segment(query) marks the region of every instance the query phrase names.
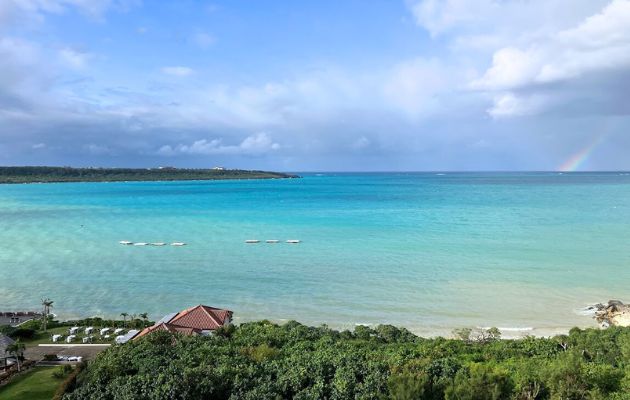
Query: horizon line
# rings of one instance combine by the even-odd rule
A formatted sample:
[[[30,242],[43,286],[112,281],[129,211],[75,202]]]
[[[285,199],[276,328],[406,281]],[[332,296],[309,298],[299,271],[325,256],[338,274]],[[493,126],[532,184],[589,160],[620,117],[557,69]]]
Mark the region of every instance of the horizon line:
[[[501,169],[483,170],[485,169],[475,170],[471,169],[459,170],[437,169],[433,170],[429,169],[425,170],[291,170],[273,170],[254,168],[242,168],[220,167],[229,170],[257,171],[268,172],[293,173],[518,173],[550,173],[563,174],[586,173],[630,173],[630,170],[613,170],[601,169],[569,171],[555,170]],[[85,169],[154,169],[167,168],[197,170],[209,170],[214,167],[156,166],[81,166],[59,165],[0,165],[0,168],[62,168]]]

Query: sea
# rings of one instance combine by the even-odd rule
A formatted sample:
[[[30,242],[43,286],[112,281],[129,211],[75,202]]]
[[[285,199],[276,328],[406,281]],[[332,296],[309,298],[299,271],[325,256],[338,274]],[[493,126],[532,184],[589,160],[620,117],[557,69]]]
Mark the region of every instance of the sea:
[[[54,300],[53,311],[60,319],[99,316],[110,318],[147,312],[152,320],[200,303],[233,310],[236,323],[265,319],[281,323],[292,319],[315,327],[324,324],[337,329],[352,329],[358,325],[394,324],[424,336],[449,336],[454,328],[498,326],[506,335],[548,335],[597,325],[584,307],[611,299],[630,300],[630,174],[621,172],[593,173],[562,173],[554,172],[504,173],[410,173],[302,173],[300,179],[209,181],[70,183],[0,185],[0,311],[39,310],[42,297]],[[121,246],[121,240],[136,242],[186,242],[186,246]],[[253,239],[262,241],[253,245],[244,242]],[[300,240],[300,244],[288,244],[285,240]]]

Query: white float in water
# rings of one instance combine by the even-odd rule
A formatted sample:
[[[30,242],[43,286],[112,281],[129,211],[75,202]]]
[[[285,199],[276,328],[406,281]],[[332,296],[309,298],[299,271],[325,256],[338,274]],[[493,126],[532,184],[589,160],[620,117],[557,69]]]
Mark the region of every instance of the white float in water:
[[[250,240],[246,240],[245,243],[251,244],[255,243],[259,243],[260,241],[261,240],[253,239],[248,239]]]
[[[292,239],[288,240],[287,239],[286,243],[293,244],[297,244],[301,242],[300,240]]]

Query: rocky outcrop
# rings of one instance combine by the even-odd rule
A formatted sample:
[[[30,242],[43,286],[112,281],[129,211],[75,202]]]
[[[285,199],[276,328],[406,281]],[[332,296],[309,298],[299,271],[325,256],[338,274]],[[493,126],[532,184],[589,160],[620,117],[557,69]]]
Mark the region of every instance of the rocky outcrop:
[[[627,305],[618,300],[611,300],[605,304],[599,303],[588,308],[594,311],[594,317],[603,327],[614,326],[630,326],[630,305]]]

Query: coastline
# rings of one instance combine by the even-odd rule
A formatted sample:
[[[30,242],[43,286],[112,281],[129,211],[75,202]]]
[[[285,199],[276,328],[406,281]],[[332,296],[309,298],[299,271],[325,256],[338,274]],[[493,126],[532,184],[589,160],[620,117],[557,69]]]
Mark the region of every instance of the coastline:
[[[301,179],[301,177],[297,175],[293,176],[281,177],[239,177],[219,178],[197,179],[199,178],[189,179],[180,178],[172,179],[154,179],[146,180],[148,179],[128,180],[75,180],[77,181],[70,180],[66,181],[60,180],[41,181],[21,182],[0,182],[0,185],[26,185],[49,184],[54,184],[71,183],[75,184],[80,183],[137,183],[160,182],[199,182],[220,181],[224,182],[233,181],[244,181],[267,180]]]
[[[512,175],[446,180],[420,176],[382,175],[305,178],[298,181],[239,181],[191,184],[177,183],[3,186],[1,213],[5,228],[0,236],[5,245],[0,255],[3,307],[19,307],[45,295],[55,300],[58,314],[66,311],[83,316],[146,312],[156,319],[193,301],[233,309],[244,321],[290,319],[312,326],[323,324],[352,330],[355,323],[383,323],[405,327],[422,336],[451,336],[453,329],[497,326],[532,330],[504,332],[504,337],[565,333],[573,327],[597,327],[592,319],[577,313],[587,305],[612,298],[629,299],[627,259],[629,243],[625,240],[630,209],[609,198],[630,194],[630,185],[595,184],[577,179],[578,185],[551,186],[550,178],[536,175],[533,183]],[[117,243],[122,239],[136,239],[149,242],[182,241],[190,244],[186,248],[156,247],[124,247]],[[245,245],[245,238],[270,239],[291,237],[304,240],[299,246]],[[570,201],[577,203],[569,208],[563,206]]]
[[[463,328],[470,328],[474,330],[488,330],[494,326],[480,324],[473,326],[444,326],[440,325],[430,326],[422,326],[382,322],[384,323],[307,323],[298,319],[295,321],[308,326],[327,326],[333,329],[341,331],[347,330],[352,331],[359,326],[374,328],[379,325],[392,325],[398,328],[404,328],[421,338],[431,339],[440,338],[450,339],[457,338],[453,331]],[[583,324],[560,324],[556,326],[524,326],[514,327],[503,325],[496,326],[501,333],[501,339],[510,340],[522,339],[527,337],[546,338],[568,334],[572,328],[606,330],[596,320],[594,316],[586,319]],[[259,318],[243,318],[235,314],[234,321],[236,325],[264,320],[281,325],[285,324],[292,319],[274,318],[267,318],[263,315]],[[114,320],[120,317],[113,315],[96,315],[88,316],[71,313],[58,315],[60,321],[69,321],[95,317],[99,317],[105,320]],[[157,314],[151,317],[158,321],[162,316]]]
[[[253,170],[227,169],[220,167],[209,169],[178,168],[170,167],[148,168],[85,168],[37,166],[7,167],[0,166],[0,184],[61,183],[96,182],[155,182],[188,181],[231,180],[274,179],[288,179],[301,178],[298,175],[280,172]]]

